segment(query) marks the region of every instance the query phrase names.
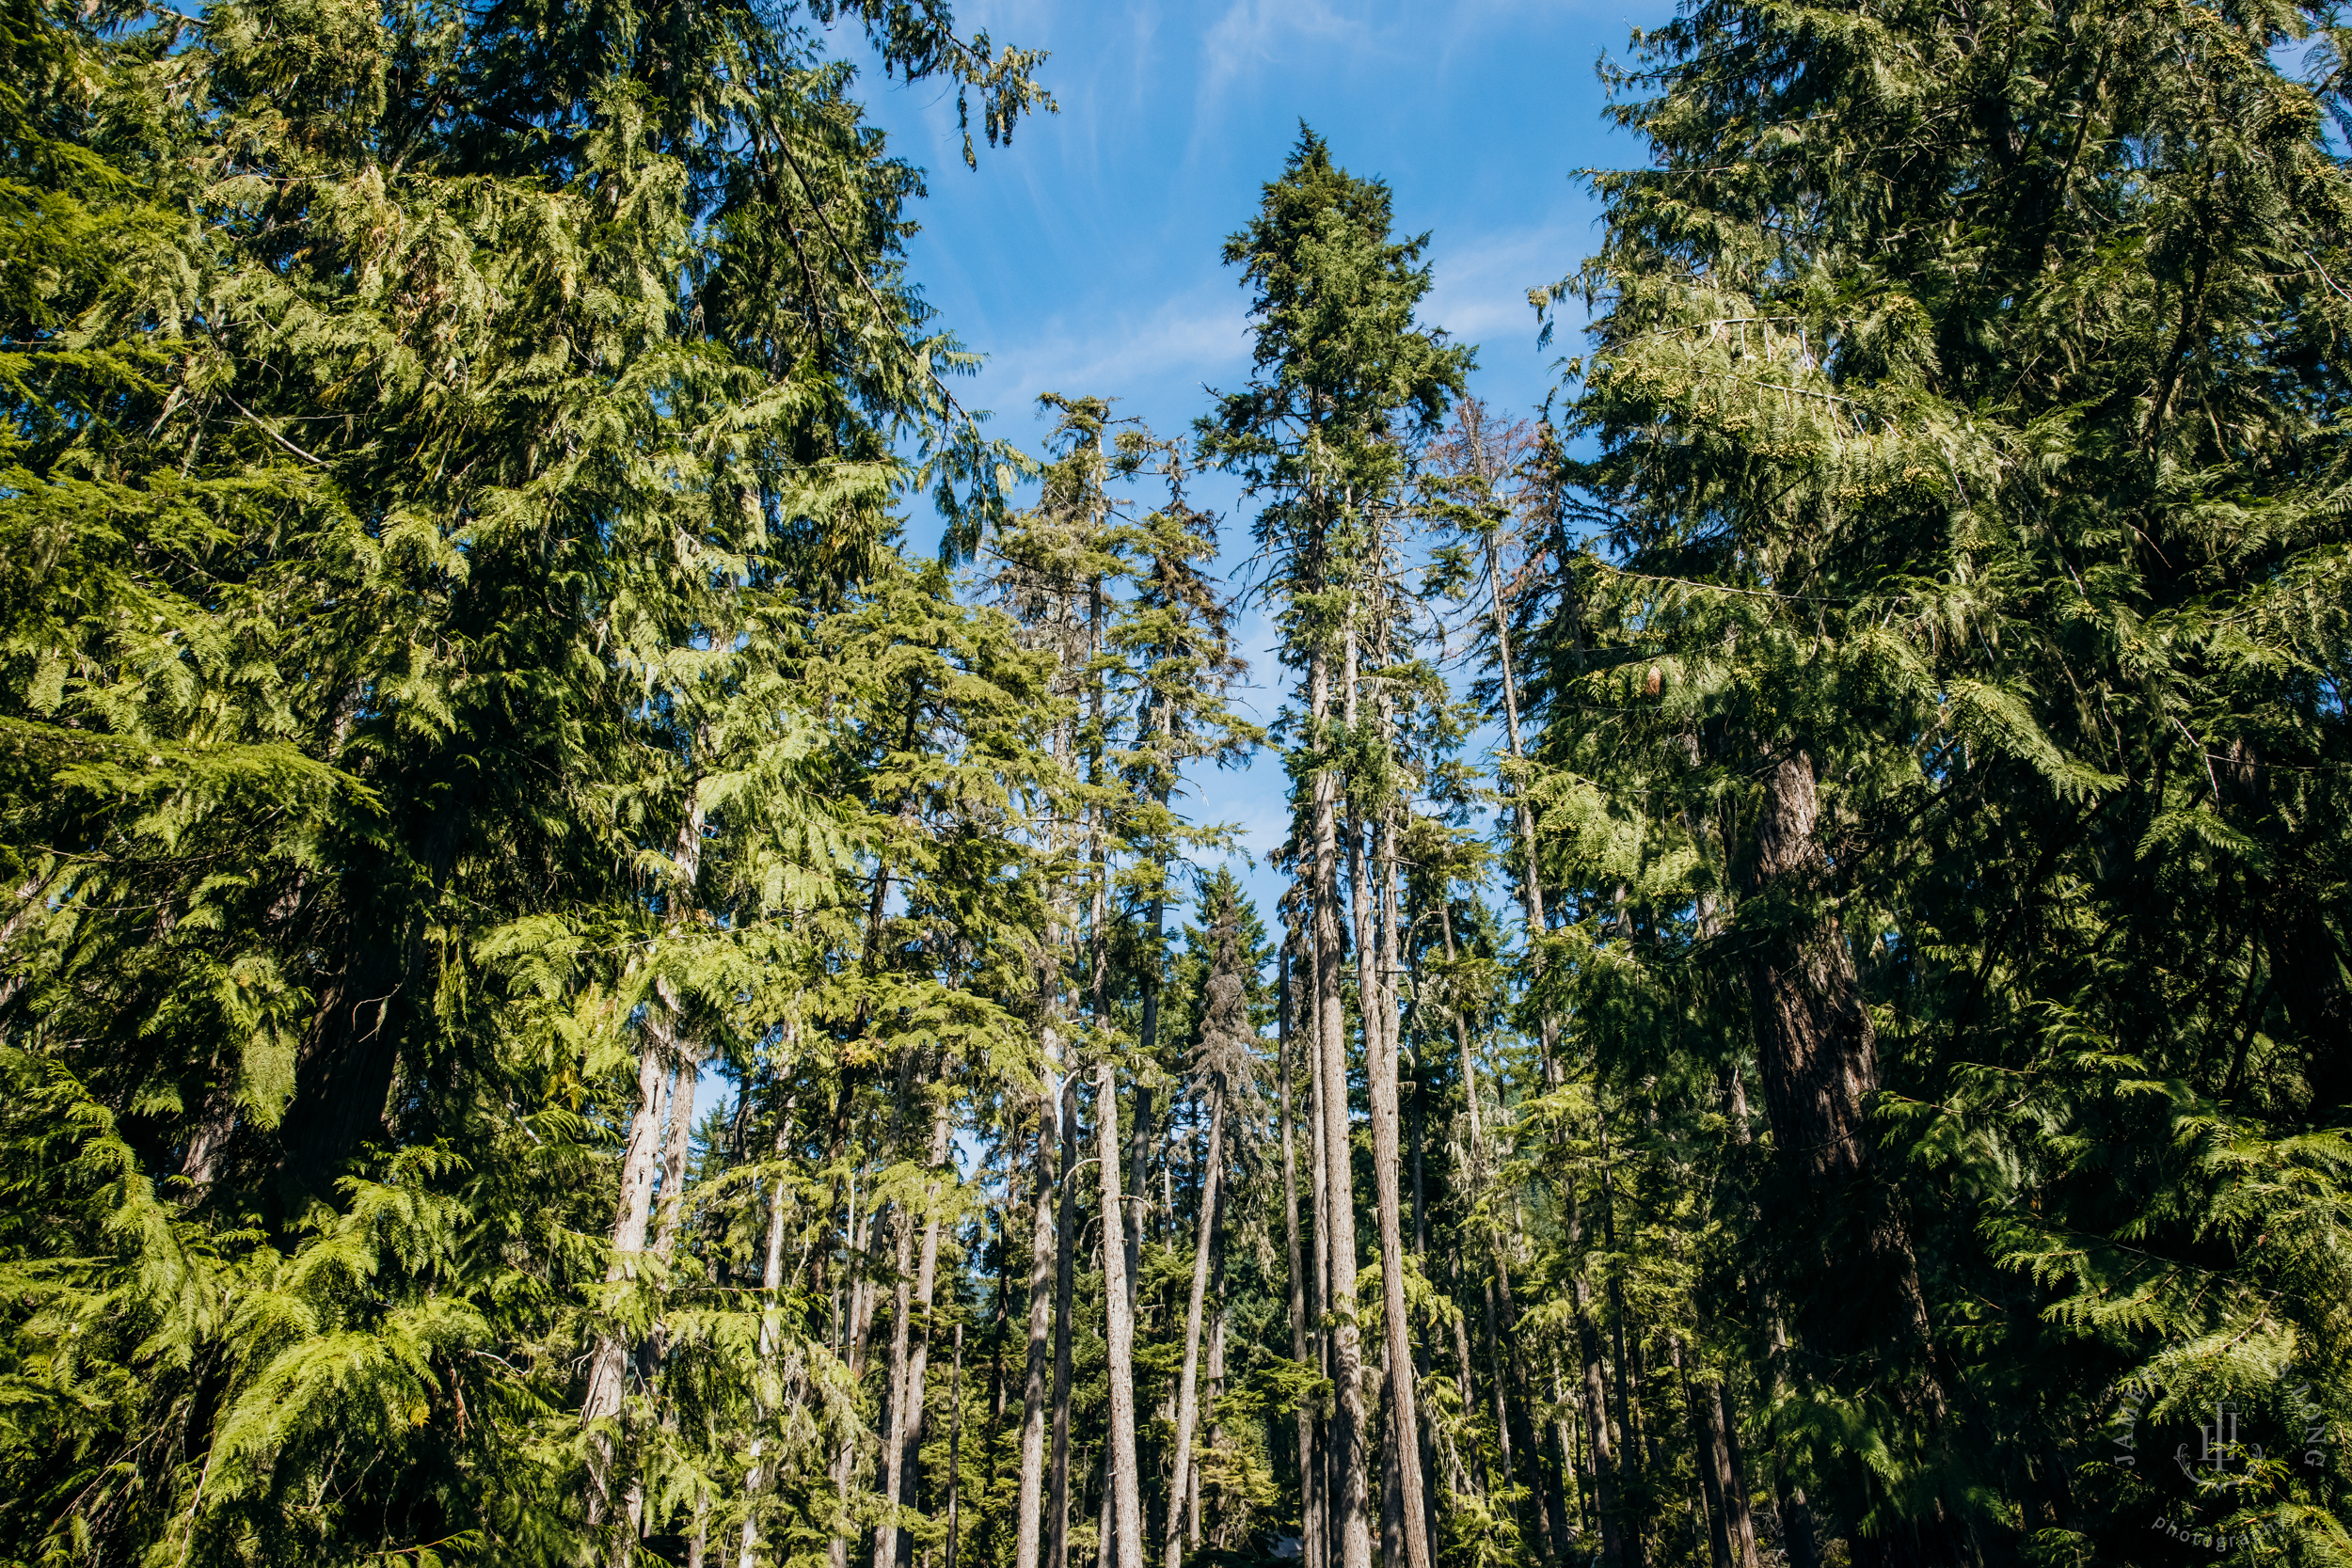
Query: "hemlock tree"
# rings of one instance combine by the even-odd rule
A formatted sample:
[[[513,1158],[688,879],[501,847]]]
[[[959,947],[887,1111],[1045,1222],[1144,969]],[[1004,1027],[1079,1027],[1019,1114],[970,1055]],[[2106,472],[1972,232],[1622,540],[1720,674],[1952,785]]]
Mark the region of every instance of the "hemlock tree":
[[[781,636],[891,562],[884,508],[893,491],[946,482],[961,517],[986,515],[1008,460],[956,416],[938,378],[954,357],[895,268],[915,172],[883,153],[812,24],[849,20],[904,74],[954,77],[979,96],[992,135],[1038,101],[1027,56],[956,37],[944,11],[825,7],[798,20],[743,8],[215,7],[199,22],[21,5],[8,13],[10,241],[5,600],[7,1114],[10,1553],[343,1560],[384,1551],[569,1560],[594,1526],[680,1504],[607,1460],[637,1430],[615,1392],[684,1369],[642,1290],[677,1255],[693,1060],[724,1038],[761,1037],[776,915],[829,904],[852,860],[799,775],[817,736],[782,689]],[[928,470],[893,455],[929,434]],[[605,1479],[579,1512],[580,1461]]]
[[[2282,1365],[2344,1370],[2344,887],[2345,409],[2347,174],[2323,134],[2345,103],[2329,52],[2312,87],[2286,77],[2272,52],[2328,19],[2318,8],[1773,6],[1704,0],[1637,44],[1614,113],[1652,149],[1652,166],[1597,179],[1609,224],[1602,252],[1563,286],[1597,312],[1564,435],[1596,453],[1565,467],[1598,552],[1559,551],[1550,639],[1525,657],[1552,674],[1539,754],[1548,877],[1567,890],[1579,959],[1544,976],[1629,1080],[1688,1050],[1739,1072],[1751,1046],[1773,1152],[1752,1257],[1772,1321],[1779,1448],[1863,1562],[1946,1563],[2036,1552],[2144,1561],[2132,1511],[2173,1507],[2146,1476],[2070,1483],[2062,1446],[2121,1377],[2150,1375],[2174,1404],[2269,1399]],[[2229,1514],[2329,1552],[2341,1460],[2245,1495]]]
[[[1322,139],[1306,128],[1249,228],[1229,238],[1224,255],[1253,289],[1255,380],[1245,390],[1222,395],[1198,430],[1203,457],[1241,474],[1250,493],[1265,499],[1254,533],[1275,561],[1268,585],[1280,600],[1284,662],[1302,668],[1308,689],[1303,744],[1291,764],[1306,793],[1316,1052],[1325,1091],[1317,1135],[1325,1145],[1319,1230],[1328,1235],[1336,1414],[1331,1435],[1331,1540],[1338,1568],[1369,1564],[1368,1424],[1355,1296],[1356,1259],[1348,1129],[1340,896],[1342,796],[1353,794],[1349,753],[1366,749],[1356,728],[1358,648],[1405,466],[1399,426],[1433,427],[1470,365],[1472,353],[1414,325],[1413,310],[1429,287],[1428,268],[1417,264],[1425,239],[1391,240],[1389,188],[1338,169]],[[1401,1307],[1403,1259],[1397,1212],[1394,1013],[1374,983],[1359,997],[1376,1145],[1374,1168],[1386,1297]],[[1416,1460],[1402,1466],[1404,1531],[1414,1568],[1428,1568],[1411,1370],[1402,1311],[1389,1312],[1395,1429]],[[1356,814],[1348,814],[1360,962],[1369,976],[1375,960],[1360,909],[1371,895]]]

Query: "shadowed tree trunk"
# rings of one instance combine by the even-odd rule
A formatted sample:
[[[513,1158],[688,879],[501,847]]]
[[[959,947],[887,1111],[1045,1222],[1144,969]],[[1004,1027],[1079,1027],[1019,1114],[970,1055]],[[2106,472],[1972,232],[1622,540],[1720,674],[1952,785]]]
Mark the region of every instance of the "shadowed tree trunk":
[[[1814,1246],[1803,1279],[1791,1282],[1802,1342],[1812,1356],[1832,1369],[1869,1357],[1878,1366],[1892,1343],[1899,1367],[1882,1368],[1915,1431],[1931,1433],[1944,1424],[1947,1402],[1930,1369],[1930,1328],[1907,1225],[1892,1187],[1878,1177],[1865,1122],[1880,1084],[1874,1033],[1847,942],[1833,907],[1812,907],[1824,896],[1830,865],[1819,838],[1820,810],[1811,757],[1800,749],[1772,759],[1758,815],[1756,860],[1741,914],[1762,914],[1748,967],[1765,1103],[1780,1157],[1793,1167],[1811,1212],[1802,1219]],[[1914,1528],[1884,1537],[1856,1536],[1852,1545],[1857,1565],[1928,1568],[1963,1560],[1958,1532],[1939,1504]]]
[[[1640,1568],[1645,1561],[1640,1536],[1627,1537],[1607,1402],[1601,1337],[1592,1315],[1592,1294],[1581,1247],[1581,1215],[1572,1195],[1569,1214],[1569,1242],[1576,1267],[1573,1284],[1574,1311],[1581,1368],[1581,1398],[1594,1455],[1596,1508],[1599,1519],[1602,1568]]]

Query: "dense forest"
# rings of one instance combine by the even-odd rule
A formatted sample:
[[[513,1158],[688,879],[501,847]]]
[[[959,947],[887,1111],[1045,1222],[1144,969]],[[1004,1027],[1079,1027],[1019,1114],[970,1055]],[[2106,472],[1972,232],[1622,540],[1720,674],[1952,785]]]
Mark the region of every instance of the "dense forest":
[[[2352,1564],[2352,38],[2318,0],[1693,0],[1601,67],[1632,167],[1595,172],[1599,248],[1532,279],[1530,335],[1558,329],[1559,384],[1540,409],[1483,405],[1388,188],[1303,126],[1221,253],[1249,309],[1250,364],[1179,430],[1146,429],[1108,386],[1063,388],[1039,452],[991,437],[956,386],[973,363],[905,262],[926,177],[887,146],[858,93],[945,93],[982,181],[998,143],[1051,127],[1054,61],[960,28],[942,0],[215,0],[194,16],[119,0],[0,0],[0,1561],[17,1564],[546,1564],[961,1568]],[[1288,838],[1245,878],[1199,783],[1248,757],[1288,795]],[[1248,671],[1236,627],[1263,609],[1279,645]]]

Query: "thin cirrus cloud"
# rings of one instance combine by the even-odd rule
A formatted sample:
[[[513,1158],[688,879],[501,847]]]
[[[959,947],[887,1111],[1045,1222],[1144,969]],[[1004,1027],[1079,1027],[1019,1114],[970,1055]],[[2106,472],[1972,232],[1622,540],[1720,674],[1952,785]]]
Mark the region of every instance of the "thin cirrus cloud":
[[[1110,8],[1087,0],[961,0],[959,29],[985,29],[994,42],[1051,51],[1041,74],[1062,112],[1024,120],[1009,147],[981,150],[977,172],[964,169],[951,93],[886,86],[869,65],[861,92],[899,152],[930,170],[908,264],[946,325],[988,361],[958,396],[996,413],[993,432],[1035,451],[1052,426],[1038,393],[1106,396],[1165,436],[1176,436],[1249,373],[1247,291],[1219,257],[1224,237],[1244,226],[1306,121],[1326,136],[1342,166],[1389,181],[1400,234],[1429,232],[1434,285],[1421,317],[1480,349],[1470,389],[1504,414],[1529,415],[1552,388],[1581,318],[1572,308],[1554,344],[1541,347],[1528,292],[1570,276],[1597,243],[1596,206],[1578,170],[1641,162],[1641,149],[1604,123],[1593,61],[1625,47],[1627,27],[1667,21],[1675,0],[1599,8],[1586,0],[1459,0],[1448,6],[1389,0],[1154,0]],[[1263,854],[1287,832],[1286,780],[1273,757],[1242,770],[1204,773],[1186,805],[1196,821],[1232,823],[1244,839],[1252,890],[1266,907]],[[1229,478],[1199,477],[1190,496],[1226,519],[1219,566],[1236,587],[1251,575],[1248,524],[1256,507]],[[1236,704],[1263,721],[1280,705],[1283,681],[1262,607],[1239,617],[1253,683]]]

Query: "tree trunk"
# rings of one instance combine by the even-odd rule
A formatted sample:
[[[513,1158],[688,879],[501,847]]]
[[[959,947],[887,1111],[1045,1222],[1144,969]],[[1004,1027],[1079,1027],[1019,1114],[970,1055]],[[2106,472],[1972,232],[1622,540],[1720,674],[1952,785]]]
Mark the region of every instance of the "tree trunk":
[[[1074,1177],[1077,1161],[1077,1074],[1073,1069],[1065,1073],[1062,1093],[1058,1216],[1056,1240],[1057,1268],[1055,1308],[1055,1372],[1053,1410],[1049,1568],[1067,1568],[1069,1536],[1071,1403],[1073,1375],[1073,1346],[1075,1252],[1078,1238]]]
[[[1107,1232],[1104,1244],[1109,1415],[1109,1487],[1113,1497],[1118,1568],[1143,1568],[1145,1558],[1142,1535],[1133,1370],[1133,1317],[1123,1250]],[[1098,1164],[1102,1185],[1102,1207],[1106,1231],[1121,1212],[1119,1164],[1119,1135],[1114,1070],[1107,1061],[1097,1066],[1098,1102],[1097,1122]]]
[[[671,1080],[659,1042],[650,1030],[640,1058],[639,1100],[623,1156],[619,1199],[612,1235],[612,1257],[605,1282],[615,1284],[628,1275],[629,1258],[644,1250]],[[616,1335],[600,1336],[594,1351],[582,1414],[583,1424],[611,1418],[620,1408],[628,1354],[627,1342]]]
[[[1737,1568],[1758,1568],[1753,1505],[1748,1493],[1745,1467],[1738,1438],[1737,1412],[1727,1377],[1709,1390],[1715,1402],[1711,1416],[1711,1432],[1719,1446],[1721,1472],[1733,1560]]]
[[[669,1095],[669,1123],[662,1162],[660,1224],[653,1250],[665,1263],[673,1257],[683,1223],[686,1178],[691,1142],[694,1092],[699,1074],[699,1050],[694,1041],[673,1036],[676,1053]],[[666,985],[658,988],[676,1016],[676,1000]]]
[[[1330,1264],[1330,1230],[1327,1199],[1330,1181],[1321,1042],[1322,1000],[1316,980],[1320,962],[1311,938],[1306,954],[1311,968],[1308,993],[1309,1127],[1311,1162],[1310,1195],[1312,1205],[1313,1272],[1310,1283],[1309,1317],[1314,1365],[1324,1380],[1332,1377]],[[1308,1478],[1319,1555],[1307,1568],[1336,1568],[1336,1503],[1333,1494],[1332,1408],[1318,1400],[1313,1412],[1316,1466]]]
[[[1033,1208],[1020,1465],[1016,1509],[1015,1568],[1039,1568],[1044,1497],[1044,1448],[1050,1354],[1049,1341],[1057,1242],[1055,1215],[1057,1185],[1052,1168],[1056,1130],[1055,1102],[1050,1091],[1038,1096],[1036,1196]]]
[[[1365,1443],[1367,1436],[1355,1285],[1357,1272],[1350,1126],[1347,1107],[1345,1031],[1341,985],[1337,825],[1339,776],[1326,766],[1313,775],[1312,808],[1316,986],[1327,1180],[1321,1209],[1322,1227],[1328,1238],[1328,1304],[1335,1403],[1329,1446],[1339,1568],[1371,1568]],[[1318,654],[1310,668],[1311,704],[1319,746],[1330,716],[1327,660]]]
[[[1483,1303],[1498,1440],[1498,1456],[1502,1487],[1507,1491],[1517,1489],[1517,1450],[1518,1446],[1505,1352],[1500,1325],[1495,1282],[1491,1275],[1484,1285]],[[1515,1520],[1521,1536],[1523,1548],[1539,1556],[1541,1549],[1528,1521],[1528,1509],[1523,1503],[1515,1510]]]
[[[1407,1438],[1395,1418],[1394,1391],[1400,1381],[1384,1338],[1382,1348],[1381,1378],[1383,1420],[1381,1438],[1382,1483],[1380,1498],[1382,1561],[1384,1568],[1394,1568],[1403,1562],[1406,1552],[1404,1501],[1404,1473],[1409,1467],[1401,1460]]]
[[[1505,739],[1514,772],[1524,766],[1516,681],[1506,601],[1500,574],[1499,552],[1491,542],[1486,554],[1492,620],[1505,720]],[[1511,796],[1523,861],[1520,891],[1526,939],[1531,953],[1535,955],[1530,977],[1541,975],[1543,965],[1537,943],[1547,928],[1537,856],[1536,823],[1521,780],[1513,780]],[[1563,1081],[1557,1056],[1559,1020],[1548,1008],[1539,1017],[1540,1063],[1546,1088],[1558,1088]],[[1470,442],[1481,480],[1489,480],[1484,443],[1474,432]]]
[[[906,1536],[898,1521],[900,1510],[912,1510],[924,1415],[930,1309],[934,1299],[939,1234],[940,1168],[947,1160],[950,1121],[944,1100],[935,1111],[928,1164],[932,1175],[925,1188],[923,1233],[915,1263],[912,1313],[903,1278],[898,1294],[902,1322],[894,1331],[894,1348],[913,1342],[911,1350],[897,1354],[902,1370],[896,1381],[886,1444],[883,1497],[887,1512],[877,1530],[875,1568],[893,1568],[905,1558]]]
[[[1693,1466],[1699,1477],[1711,1554],[1717,1568],[1736,1568],[1726,1510],[1725,1468],[1718,1405],[1712,1386],[1694,1382],[1685,1362],[1679,1337],[1668,1337],[1670,1361],[1681,1382],[1693,1455]]]
[[[946,1538],[945,1568],[957,1568],[960,1533],[960,1449],[962,1426],[961,1398],[962,1324],[958,1321],[954,1329],[950,1396],[951,1420],[947,1460]]]
[[[761,1275],[763,1306],[757,1348],[765,1378],[780,1348],[781,1332],[777,1292],[781,1286],[788,1187],[781,1176],[771,1190]],[[755,1435],[751,1443],[744,1484],[744,1515],[739,1545],[739,1568],[753,1568],[758,1538],[757,1499],[765,1477],[761,1463],[765,1448],[765,1437]],[[780,1160],[788,1149],[796,1096],[787,1095],[779,1114],[774,1152]],[[770,1411],[763,1393],[755,1386],[753,1402],[756,1418],[764,1424]],[[787,1022],[787,1044],[789,1049],[794,1024]]]
[[[1466,1419],[1476,1407],[1476,1394],[1468,1328],[1468,1315],[1458,1311],[1453,1315],[1452,1323],[1461,1404]],[[1476,1495],[1484,1498],[1491,1486],[1483,1448],[1475,1441],[1470,1443],[1470,1478]],[[1457,1297],[1463,1286],[1458,1252],[1454,1255],[1453,1270]]]
[[[1309,1282],[1305,1276],[1298,1208],[1296,1160],[1294,1134],[1292,1023],[1296,998],[1292,986],[1292,955],[1296,942],[1295,932],[1287,935],[1279,958],[1278,1005],[1278,1082],[1289,1306],[1294,1362],[1306,1364],[1311,1354],[1308,1323]],[[1313,1414],[1303,1399],[1295,1411],[1300,1484],[1302,1568],[1322,1568],[1322,1529]]]
[[[1581,1216],[1571,1194],[1569,1230],[1575,1271],[1573,1285],[1575,1320],[1582,1370],[1582,1402],[1594,1455],[1596,1507],[1599,1521],[1602,1568],[1642,1568],[1645,1559],[1639,1534],[1627,1538],[1605,1389],[1601,1337],[1592,1316],[1592,1295],[1584,1259],[1581,1254]]]
[[[1512,1427],[1515,1451],[1527,1485],[1534,1518],[1530,1534],[1532,1549],[1539,1556],[1549,1556],[1552,1543],[1552,1517],[1556,1499],[1551,1496],[1531,1415],[1534,1399],[1533,1385],[1526,1359],[1527,1348],[1518,1331],[1518,1316],[1513,1295],[1507,1252],[1500,1238],[1494,1239],[1493,1275],[1508,1357],[1510,1394],[1507,1409]]]
[[[652,1186],[669,1102],[683,1059],[676,1027],[683,1006],[666,982],[658,980],[646,1009],[645,1037],[641,1048],[638,1101],[625,1150],[606,1282],[614,1285],[628,1273],[628,1257],[644,1251],[652,1216]],[[621,1408],[628,1347],[618,1335],[600,1336],[593,1351],[581,1418],[587,1426],[614,1418]],[[673,854],[672,920],[682,918],[676,889],[691,891],[696,886],[706,816],[697,785],[689,791]],[[596,1524],[608,1501],[610,1440],[601,1434],[592,1441],[589,1518]]]
[[[1915,1430],[1932,1435],[1945,1422],[1946,1401],[1931,1369],[1931,1331],[1906,1221],[1891,1186],[1878,1178],[1865,1123],[1880,1084],[1874,1033],[1845,937],[1833,907],[1759,933],[1748,963],[1765,1102],[1777,1150],[1794,1167],[1811,1212],[1799,1222],[1816,1244],[1798,1289],[1800,1338],[1812,1356],[1828,1368],[1868,1363],[1888,1382]],[[1743,911],[1767,902],[1796,905],[1821,896],[1830,863],[1819,838],[1820,805],[1810,755],[1800,749],[1772,760],[1756,824],[1757,855]],[[1856,1562],[1921,1568],[1962,1561],[1961,1544],[1947,1511],[1933,1504],[1915,1528],[1853,1542]]]
[[[1393,973],[1395,911],[1391,904],[1375,932],[1362,845],[1351,819],[1350,851],[1372,1137],[1375,1202],[1381,1248],[1385,1335],[1394,1432],[1391,1444],[1397,1454],[1405,1560],[1410,1568],[1432,1568],[1425,1519],[1411,1331],[1405,1282],[1405,1245],[1401,1214],[1397,1016],[1390,978]],[[1394,895],[1385,863],[1390,834],[1383,824],[1374,862],[1382,893]]]
[[[1785,1462],[1774,1465],[1783,1551],[1789,1568],[1819,1568],[1820,1559],[1812,1518],[1804,1487],[1789,1473]],[[1772,1402],[1777,1403],[1787,1391],[1788,1350],[1777,1309],[1767,1301],[1768,1363]]]
[[[1221,1087],[1212,1084],[1210,1094],[1210,1126],[1198,1224],[1197,1246],[1185,1323],[1184,1350],[1179,1380],[1172,1471],[1166,1531],[1165,1556],[1168,1568],[1182,1568],[1184,1534],[1179,1501],[1187,1497],[1192,1465],[1191,1444],[1198,1418],[1198,1373],[1213,1237],[1222,1171],[1223,1150],[1223,1096]]]

